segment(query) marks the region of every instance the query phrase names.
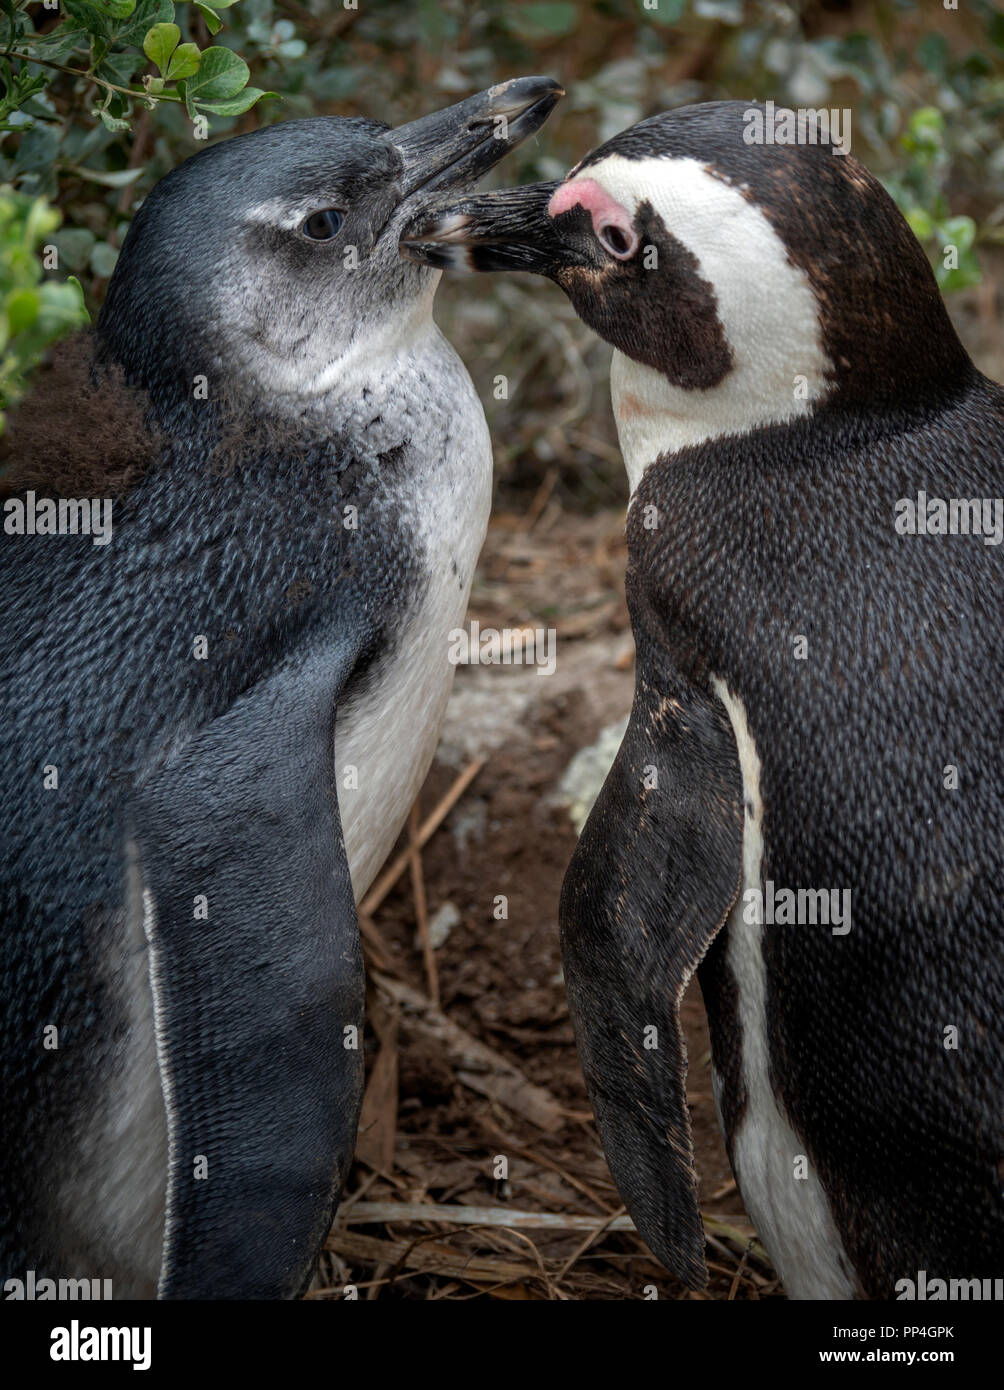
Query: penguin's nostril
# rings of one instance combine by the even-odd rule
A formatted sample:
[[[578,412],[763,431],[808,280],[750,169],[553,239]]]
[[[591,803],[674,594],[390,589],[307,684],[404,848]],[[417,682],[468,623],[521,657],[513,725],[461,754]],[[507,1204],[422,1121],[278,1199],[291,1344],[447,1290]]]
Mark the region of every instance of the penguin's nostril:
[[[608,252],[618,258],[625,258],[630,255],[634,248],[634,240],[624,229],[614,223],[607,223],[600,226],[597,231],[598,240]]]

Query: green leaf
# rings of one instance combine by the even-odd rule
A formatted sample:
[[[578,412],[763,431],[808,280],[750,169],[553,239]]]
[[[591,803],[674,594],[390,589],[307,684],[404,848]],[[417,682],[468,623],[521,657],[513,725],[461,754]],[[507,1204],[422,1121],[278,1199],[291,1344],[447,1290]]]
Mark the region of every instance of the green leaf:
[[[7,46],[12,46],[19,37],[23,34],[25,26],[25,16],[23,12],[15,10],[13,0],[0,0],[0,6],[7,18],[8,24],[0,33],[0,40]]]
[[[32,53],[53,61],[65,61],[77,47],[87,43],[88,32],[85,26],[77,21],[64,20],[49,34],[32,45]]]
[[[193,96],[189,89],[189,83],[185,80],[178,81],[177,90],[179,95],[184,102],[189,118],[194,122],[197,118],[199,113]]]
[[[62,164],[60,168],[82,178],[106,187],[119,189],[128,186],[134,182],[144,171],[142,166],[117,170],[98,170],[74,164]]]
[[[99,242],[93,247],[90,258],[90,266],[95,276],[106,279],[110,277],[114,269],[119,254],[117,250],[106,242]]]
[[[85,307],[79,282],[74,277],[67,283],[47,282],[41,286],[39,292],[40,296],[39,327],[51,336],[69,332],[87,322],[89,318]]]
[[[204,19],[211,35],[215,36],[220,30],[222,26],[222,21],[217,12],[208,5],[200,2],[196,0],[196,7]]]
[[[952,244],[958,247],[961,257],[970,251],[974,244],[976,233],[976,225],[972,218],[961,215],[947,219],[940,230],[945,244]]]
[[[86,30],[88,35],[99,34],[108,38],[111,34],[114,21],[88,0],[62,0],[62,9],[77,22],[79,27]]]
[[[63,8],[68,14],[82,23],[90,33],[99,35],[110,39],[118,27],[118,22],[128,18],[136,8],[136,0],[62,0]]]
[[[906,215],[907,220],[915,236],[922,242],[926,241],[934,235],[934,221],[925,209],[916,207],[909,210]]]
[[[230,49],[220,46],[212,46],[203,51],[197,72],[187,82],[187,92],[192,99],[199,102],[224,102],[233,97],[245,87],[249,80],[250,71],[246,62]]]
[[[111,142],[107,133],[100,127],[87,128],[82,122],[75,122],[64,136],[60,148],[60,156],[69,162],[79,165],[92,155],[106,149]]]
[[[129,85],[137,69],[143,65],[143,57],[137,50],[133,49],[124,52],[109,53],[96,68],[97,75],[118,85]]]
[[[3,244],[0,271],[0,408],[5,409],[23,396],[27,377],[49,343],[87,320],[79,284],[43,281],[39,246],[47,244],[62,215],[42,197],[32,197],[6,186],[0,188],[0,234]]]
[[[83,270],[87,266],[91,252],[95,244],[95,234],[88,229],[68,227],[57,232],[51,239],[57,249],[59,268],[65,268],[71,271]]]
[[[932,138],[940,135],[944,128],[944,117],[941,111],[935,107],[928,106],[919,108],[910,116],[909,127],[910,133],[919,138]]]
[[[26,288],[16,290],[6,297],[6,310],[11,336],[24,331],[35,323],[38,317],[40,302],[39,294],[35,290]]]
[[[41,198],[37,198],[32,201],[27,214],[25,226],[25,240],[27,245],[32,246],[58,228],[62,220],[62,214],[58,209],[50,206]]]
[[[84,323],[90,322],[90,315],[86,308],[83,288],[78,278],[74,275],[69,275],[66,281],[66,285],[71,288],[77,297],[78,303],[78,310],[82,317],[81,322]]]
[[[261,98],[270,98],[281,99],[278,93],[259,89],[252,87],[247,87],[235,97],[223,102],[215,103],[199,102],[199,110],[220,116],[234,116],[242,114],[248,110]]]
[[[97,113],[106,129],[113,132],[125,132],[130,130],[130,125],[129,120],[113,116],[108,109],[100,109]]]
[[[959,262],[957,267],[949,269],[944,266],[943,255],[935,262],[935,273],[940,287],[944,293],[953,293],[980,283],[982,276],[982,269],[973,251],[962,253],[960,248]]]
[[[8,279],[29,284],[37,282],[41,277],[41,266],[33,250],[26,246],[8,245],[3,256],[3,269]]]
[[[172,56],[179,43],[181,32],[179,26],[173,23],[158,23],[148,31],[143,41],[143,50],[146,55],[157,67],[163,76],[167,75],[166,70]]]
[[[199,69],[202,55],[196,43],[186,43],[180,45],[174,52],[171,58],[168,70],[165,75],[168,80],[174,80],[191,76]]]
[[[131,17],[119,24],[115,32],[115,42],[120,45],[131,45],[141,49],[145,35],[159,23],[172,23],[175,17],[173,0],[140,0]]]
[[[23,174],[51,167],[56,155],[60,142],[61,131],[58,126],[39,122],[23,135],[14,162],[14,169],[17,174]]]

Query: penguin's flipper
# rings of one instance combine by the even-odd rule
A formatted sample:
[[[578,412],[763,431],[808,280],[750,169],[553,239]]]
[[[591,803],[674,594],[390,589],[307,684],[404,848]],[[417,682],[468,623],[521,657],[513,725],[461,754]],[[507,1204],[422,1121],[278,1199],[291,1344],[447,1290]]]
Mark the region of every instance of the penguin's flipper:
[[[363,1081],[362,1041],[364,974],[355,907],[339,817],[333,754],[335,701],[352,663],[345,653],[317,648],[259,682],[167,759],[144,785],[133,814],[135,847],[141,873],[162,1087],[167,1115],[169,1150],[160,1298],[293,1298],[303,1291],[325,1238],[353,1152]]]
[[[741,880],[743,808],[742,780],[734,735],[723,705],[679,679],[664,650],[643,652],[639,644],[638,676],[632,713],[622,745],[584,829],[563,883],[560,912],[563,967],[579,1056],[611,1173],[641,1234],[657,1257],[691,1288],[703,1287],[707,1279],[686,1088],[687,1054],[679,1016],[683,992],[737,897]]]

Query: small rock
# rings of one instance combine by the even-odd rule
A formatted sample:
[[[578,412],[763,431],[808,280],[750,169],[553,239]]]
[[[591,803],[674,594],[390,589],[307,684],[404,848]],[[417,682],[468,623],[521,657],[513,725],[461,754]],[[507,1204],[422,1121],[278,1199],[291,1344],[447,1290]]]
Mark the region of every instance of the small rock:
[[[602,731],[595,743],[582,749],[573,757],[561,779],[558,789],[558,797],[566,806],[578,833],[581,831],[617,754],[629,721],[626,717]]]
[[[432,915],[429,921],[429,936],[432,949],[439,949],[446,943],[451,930],[461,921],[461,915],[454,903],[447,901]],[[416,932],[415,943],[417,949],[421,949],[421,936]]]

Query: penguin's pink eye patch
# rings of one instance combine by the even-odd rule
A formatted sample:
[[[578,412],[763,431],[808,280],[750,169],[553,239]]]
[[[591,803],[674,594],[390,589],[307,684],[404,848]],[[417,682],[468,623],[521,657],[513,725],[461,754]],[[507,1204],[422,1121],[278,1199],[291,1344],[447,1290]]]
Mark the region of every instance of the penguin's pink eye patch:
[[[629,259],[638,248],[639,238],[633,226],[630,214],[593,179],[586,178],[564,183],[553,194],[546,211],[552,219],[579,206],[588,211],[595,237],[606,252],[620,261]]]

